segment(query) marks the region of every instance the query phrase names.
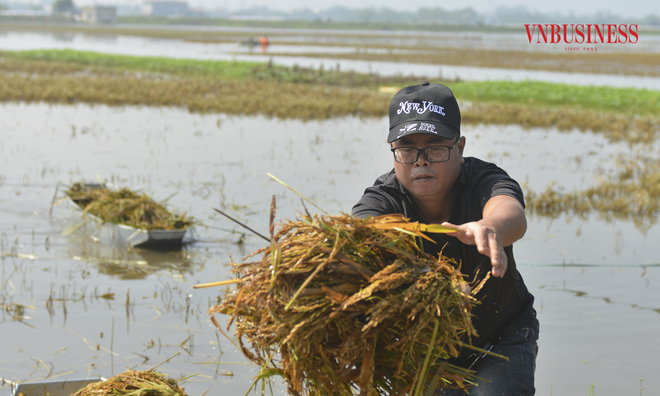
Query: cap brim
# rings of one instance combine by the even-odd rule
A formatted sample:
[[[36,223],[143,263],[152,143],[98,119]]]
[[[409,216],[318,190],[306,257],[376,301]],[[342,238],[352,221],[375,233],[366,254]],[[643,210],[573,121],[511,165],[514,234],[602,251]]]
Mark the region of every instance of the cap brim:
[[[412,122],[402,123],[391,129],[388,135],[387,143],[391,143],[405,136],[416,134],[428,134],[449,140],[453,140],[460,132],[455,129],[444,124],[430,121],[414,121]]]

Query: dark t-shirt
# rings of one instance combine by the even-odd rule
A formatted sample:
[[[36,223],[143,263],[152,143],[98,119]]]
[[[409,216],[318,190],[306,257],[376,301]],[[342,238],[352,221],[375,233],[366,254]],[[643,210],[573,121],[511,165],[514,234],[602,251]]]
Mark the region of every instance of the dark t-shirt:
[[[533,308],[534,299],[527,289],[516,267],[512,245],[504,248],[508,261],[508,266],[504,276],[499,278],[491,277],[476,297],[481,302],[473,308],[473,323],[478,334],[477,338],[472,340],[475,346],[483,347],[487,342],[495,343],[524,327],[531,326],[536,319],[536,314]],[[489,199],[498,195],[507,195],[517,199],[524,207],[524,197],[519,184],[508,176],[506,172],[495,165],[472,157],[466,157],[456,183],[449,223],[461,224],[482,219],[483,208]],[[393,170],[378,178],[372,187],[367,188],[359,201],[353,208],[353,215],[360,217],[376,216],[393,213],[400,213],[413,221],[424,222],[409,194],[399,182]],[[459,263],[461,272],[466,275],[468,282],[483,278],[492,268],[490,258],[478,252],[475,246],[461,243],[457,238],[441,234],[429,233],[428,236],[435,240],[436,244],[427,242],[423,244],[424,251],[436,257],[439,252]],[[461,363],[473,352],[465,349],[455,363]]]

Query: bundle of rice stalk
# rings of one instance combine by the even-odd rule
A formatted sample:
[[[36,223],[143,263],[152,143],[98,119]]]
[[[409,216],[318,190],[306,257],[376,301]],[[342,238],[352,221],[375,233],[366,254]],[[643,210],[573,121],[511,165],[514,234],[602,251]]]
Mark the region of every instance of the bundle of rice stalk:
[[[124,373],[119,374],[106,380],[89,384],[71,396],[115,396],[119,395],[144,396],[187,396],[184,389],[180,388],[175,380],[169,378],[163,374],[162,374],[151,369],[142,371],[130,370]]]
[[[89,213],[106,222],[127,225],[135,228],[149,230],[166,230],[183,229],[192,225],[193,220],[185,215],[179,215],[171,213],[161,204],[156,202],[145,194],[140,194],[125,188],[115,190],[103,187],[93,187],[79,183],[75,183],[65,192],[68,197],[82,208],[84,213]]]
[[[475,380],[474,372],[448,364],[447,359],[457,356],[461,346],[477,349],[468,343],[476,333],[471,323],[471,306],[477,302],[473,296],[483,284],[477,285],[472,291],[457,268],[457,264],[442,256],[435,258],[424,253],[415,242],[417,237],[427,238],[422,232],[443,232],[454,231],[441,226],[412,223],[398,214],[361,220],[347,215],[329,216],[307,215],[282,223],[275,235],[271,215],[271,245],[254,253],[240,263],[231,263],[237,279],[215,284],[236,284],[236,289],[226,291],[220,302],[209,310],[213,323],[223,332],[213,315],[219,313],[231,315],[228,328],[233,322],[240,349],[248,359],[262,366],[262,376],[282,375],[292,395],[419,395],[431,388],[442,387],[465,388]],[[261,253],[263,258],[249,263],[245,260]]]

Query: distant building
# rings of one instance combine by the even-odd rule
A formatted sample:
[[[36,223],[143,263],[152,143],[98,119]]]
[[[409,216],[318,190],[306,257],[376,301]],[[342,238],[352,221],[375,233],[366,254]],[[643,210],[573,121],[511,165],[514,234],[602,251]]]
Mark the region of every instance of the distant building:
[[[91,6],[85,6],[81,8],[81,13],[80,17],[81,21],[91,23],[117,23],[117,7],[113,6],[103,6],[93,5]]]
[[[187,16],[189,11],[188,3],[185,1],[157,0],[152,0],[143,2],[143,11],[144,15],[153,16]]]

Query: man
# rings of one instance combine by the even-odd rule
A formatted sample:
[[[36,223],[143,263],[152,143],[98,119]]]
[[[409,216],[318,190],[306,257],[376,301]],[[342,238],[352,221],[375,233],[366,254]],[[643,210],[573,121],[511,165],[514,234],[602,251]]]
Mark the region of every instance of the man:
[[[523,236],[526,230],[523,193],[519,185],[497,166],[472,157],[462,157],[467,140],[460,133],[460,110],[452,91],[445,85],[425,83],[404,88],[395,95],[389,107],[390,128],[388,138],[394,157],[394,169],[378,178],[353,208],[353,215],[360,217],[376,216],[392,213],[400,213],[414,221],[454,226],[459,230],[450,234],[428,234],[437,244],[423,243],[424,251],[435,256],[440,253],[455,260],[469,281],[481,279],[491,270],[492,276],[476,296],[481,302],[473,310],[473,322],[479,336],[472,339],[474,345],[510,357],[509,361],[487,355],[477,354],[466,348],[451,363],[476,370],[477,376],[485,379],[469,389],[471,395],[535,395],[534,376],[538,334],[538,323],[533,305],[534,298],[528,291],[517,269],[513,255],[512,244]],[[462,390],[444,390],[437,394],[452,395],[465,394]]]

